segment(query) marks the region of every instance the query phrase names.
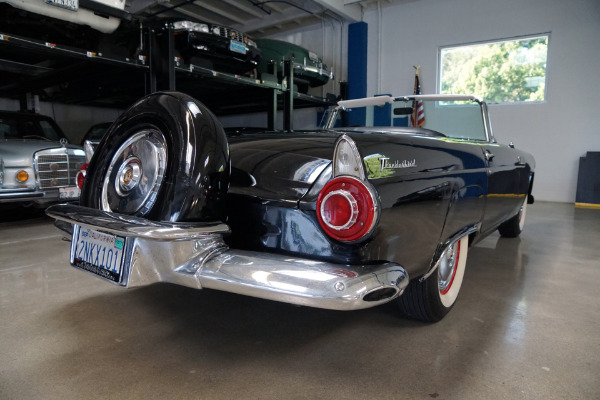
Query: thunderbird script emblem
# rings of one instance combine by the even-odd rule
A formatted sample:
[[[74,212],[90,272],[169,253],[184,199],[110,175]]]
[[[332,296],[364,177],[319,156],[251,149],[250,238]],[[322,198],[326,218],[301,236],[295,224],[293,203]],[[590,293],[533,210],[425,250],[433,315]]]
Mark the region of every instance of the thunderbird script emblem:
[[[379,158],[380,164],[380,172],[381,172],[386,169],[399,169],[416,167],[416,159],[410,160],[396,161],[392,163],[389,162],[389,158],[387,157],[381,157]]]

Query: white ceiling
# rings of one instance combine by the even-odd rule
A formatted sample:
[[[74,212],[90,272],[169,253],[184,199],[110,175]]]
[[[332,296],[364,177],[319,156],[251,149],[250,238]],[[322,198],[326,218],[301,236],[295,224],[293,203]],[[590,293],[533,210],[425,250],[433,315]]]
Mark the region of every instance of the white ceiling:
[[[145,16],[156,16],[184,18],[219,24],[235,28],[256,37],[261,37],[288,30],[320,22],[323,18],[333,18],[351,23],[361,20],[363,9],[378,2],[374,0],[229,0],[131,0],[128,4],[128,11],[136,15]],[[386,0],[382,3],[391,3],[391,0]]]

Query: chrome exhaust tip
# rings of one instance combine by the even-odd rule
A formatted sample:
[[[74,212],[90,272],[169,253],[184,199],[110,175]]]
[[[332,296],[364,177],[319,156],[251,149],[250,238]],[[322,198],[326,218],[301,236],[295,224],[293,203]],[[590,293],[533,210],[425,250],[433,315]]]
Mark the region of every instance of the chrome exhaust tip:
[[[374,290],[370,292],[363,297],[363,301],[370,302],[378,302],[392,299],[396,297],[400,294],[400,290],[396,287],[383,287]]]

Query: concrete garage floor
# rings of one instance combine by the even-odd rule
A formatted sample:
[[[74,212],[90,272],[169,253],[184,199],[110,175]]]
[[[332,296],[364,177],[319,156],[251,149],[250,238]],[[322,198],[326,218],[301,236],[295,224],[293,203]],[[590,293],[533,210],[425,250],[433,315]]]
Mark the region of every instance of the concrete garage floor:
[[[537,203],[528,208],[527,225],[520,239],[500,239],[496,233],[470,251],[464,285],[454,310],[438,324],[426,324],[398,317],[393,306],[353,312],[338,312],[298,307],[209,290],[200,291],[164,284],[132,290],[121,289],[69,267],[67,259],[69,245],[46,217],[0,223],[0,399],[425,399],[600,399],[600,211],[575,209],[570,204]]]

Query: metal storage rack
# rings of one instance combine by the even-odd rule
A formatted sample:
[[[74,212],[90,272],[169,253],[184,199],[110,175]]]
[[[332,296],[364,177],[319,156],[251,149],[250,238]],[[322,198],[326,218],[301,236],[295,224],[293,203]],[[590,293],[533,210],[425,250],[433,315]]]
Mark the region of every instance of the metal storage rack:
[[[293,79],[293,67],[290,62],[286,62],[285,82],[262,81],[254,78],[220,72],[194,65],[178,64],[174,56],[173,41],[169,40],[168,70],[157,74],[156,61],[151,58],[152,30],[146,30],[147,45],[141,55],[134,58],[120,57],[13,35],[0,32],[0,97],[19,99],[23,102],[28,94],[38,94],[43,101],[93,106],[108,106],[118,108],[125,108],[146,94],[159,90],[177,90],[187,93],[203,102],[217,115],[227,115],[254,112],[268,112],[268,129],[275,129],[277,110],[283,110],[285,130],[292,130],[293,108],[326,106],[333,104],[325,99],[300,93],[294,90]],[[173,33],[169,30],[170,39]]]

